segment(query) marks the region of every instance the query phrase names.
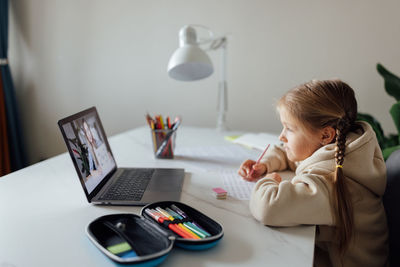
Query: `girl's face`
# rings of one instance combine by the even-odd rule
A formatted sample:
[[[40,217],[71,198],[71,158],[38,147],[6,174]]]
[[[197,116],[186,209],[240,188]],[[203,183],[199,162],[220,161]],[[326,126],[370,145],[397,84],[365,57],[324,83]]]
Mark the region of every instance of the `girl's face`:
[[[292,161],[301,161],[307,158],[312,155],[315,151],[321,147],[322,138],[322,131],[312,131],[307,129],[288,113],[285,109],[281,108],[279,111],[280,115],[280,119],[283,126],[283,129],[279,137],[280,141],[284,142],[284,146],[288,159]]]

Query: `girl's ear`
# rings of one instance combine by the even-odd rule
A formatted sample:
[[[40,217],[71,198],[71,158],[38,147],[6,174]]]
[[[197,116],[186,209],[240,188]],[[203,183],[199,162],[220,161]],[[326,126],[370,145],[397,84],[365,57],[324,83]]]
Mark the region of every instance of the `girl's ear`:
[[[332,142],[336,135],[336,132],[334,128],[330,126],[326,126],[328,127],[323,128],[321,134],[321,143],[322,145],[326,145]]]

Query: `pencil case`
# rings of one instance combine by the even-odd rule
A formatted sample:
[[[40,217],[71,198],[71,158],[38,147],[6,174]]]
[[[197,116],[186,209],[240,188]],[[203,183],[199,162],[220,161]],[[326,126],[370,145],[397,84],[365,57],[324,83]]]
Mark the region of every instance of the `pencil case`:
[[[102,216],[89,223],[86,228],[86,232],[89,238],[99,250],[112,260],[121,264],[136,264],[142,266],[156,266],[165,260],[171,250],[175,246],[189,250],[203,250],[211,248],[217,244],[223,237],[223,229],[221,225],[209,217],[195,209],[181,202],[164,201],[149,204],[143,207],[141,211],[141,216],[135,214],[127,213],[114,214]],[[187,217],[179,216],[177,212],[174,221],[166,220],[162,222],[155,220],[152,213],[149,215],[150,211],[158,209],[167,210],[171,213],[173,213],[171,206],[181,211]],[[193,233],[197,233],[199,239],[182,237],[182,232],[178,234],[175,228],[178,224],[182,224],[192,229]]]

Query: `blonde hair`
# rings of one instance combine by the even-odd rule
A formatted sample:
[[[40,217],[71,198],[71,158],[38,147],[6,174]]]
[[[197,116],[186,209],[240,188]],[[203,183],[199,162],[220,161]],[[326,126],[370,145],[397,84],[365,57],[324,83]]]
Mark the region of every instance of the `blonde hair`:
[[[322,81],[314,80],[296,87],[285,94],[278,102],[278,108],[284,108],[292,116],[310,130],[323,128],[329,126],[333,127],[336,131],[336,136],[334,141],[336,145],[335,161],[336,169],[333,179],[334,190],[332,192],[332,204],[335,215],[336,236],[339,241],[339,251],[343,254],[346,250],[352,238],[354,222],[352,205],[344,177],[342,167],[344,161],[346,136],[348,132],[356,130],[358,127],[356,123],[357,111],[357,104],[353,89],[345,83],[339,80],[326,80]]]

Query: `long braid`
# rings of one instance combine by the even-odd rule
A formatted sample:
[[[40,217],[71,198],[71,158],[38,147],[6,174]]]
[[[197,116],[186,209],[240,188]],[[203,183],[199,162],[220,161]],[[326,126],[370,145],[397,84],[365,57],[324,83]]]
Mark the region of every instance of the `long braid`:
[[[337,124],[336,129],[336,149],[335,158],[337,166],[342,166],[344,160],[345,146],[347,132],[346,131],[348,127],[344,121],[345,120],[340,119]]]
[[[334,206],[337,212],[336,223],[337,231],[336,229],[336,234],[339,241],[339,251],[343,254],[347,248],[352,237],[352,230],[354,225],[354,221],[352,208],[351,201],[345,198],[349,196],[347,187],[344,178],[343,169],[343,165],[345,153],[345,148],[346,137],[347,133],[351,127],[350,126],[345,119],[339,119],[336,129],[336,151],[335,156],[336,166],[336,170],[334,178],[334,188],[335,188],[333,192],[335,201]]]

